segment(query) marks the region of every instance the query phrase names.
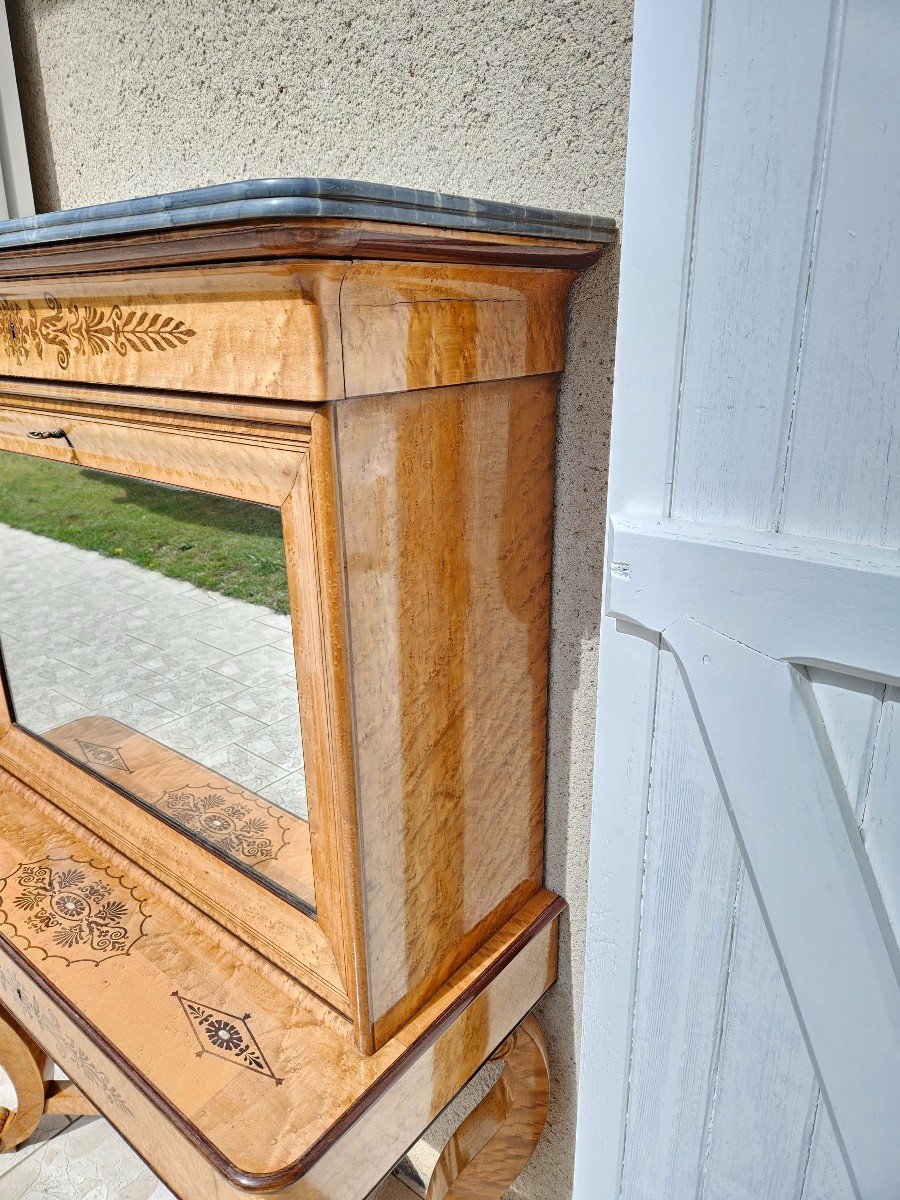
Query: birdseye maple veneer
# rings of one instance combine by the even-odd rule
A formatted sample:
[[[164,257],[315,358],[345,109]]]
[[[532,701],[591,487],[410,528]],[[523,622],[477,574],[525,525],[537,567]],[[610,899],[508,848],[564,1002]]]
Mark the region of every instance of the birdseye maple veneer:
[[[203,530],[259,534],[284,602],[194,581],[183,569],[145,561],[125,546],[79,545],[77,536],[9,519],[0,528],[0,641],[4,661],[0,732],[0,1058],[15,1082],[19,1107],[3,1117],[2,1149],[22,1143],[43,1111],[101,1111],[183,1200],[261,1192],[311,1200],[364,1198],[489,1057],[506,1061],[500,1081],[450,1140],[429,1183],[428,1197],[500,1197],[530,1157],[549,1102],[545,1048],[530,1010],[554,980],[561,899],[542,887],[546,716],[556,387],[564,360],[566,298],[574,279],[615,235],[612,221],[334,180],[277,180],[232,185],[0,223],[0,459],[24,506],[53,487],[61,523],[79,527],[88,487],[105,488],[143,514],[183,512]],[[72,1084],[44,1083],[45,1056],[62,1066]]]

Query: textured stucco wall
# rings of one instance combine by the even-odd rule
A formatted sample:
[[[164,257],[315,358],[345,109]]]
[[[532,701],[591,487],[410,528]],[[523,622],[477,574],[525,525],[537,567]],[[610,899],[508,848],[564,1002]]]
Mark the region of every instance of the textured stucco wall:
[[[156,0],[7,0],[39,211],[248,177],[279,175],[341,176],[621,216],[632,0],[306,0]],[[549,1127],[516,1191],[535,1200],[562,1200],[570,1194],[578,1054],[603,521],[617,280],[615,249],[576,286],[571,305],[568,366],[560,395],[546,883],[566,895],[572,914],[563,931],[559,982],[539,1010],[553,1060],[553,1102]]]

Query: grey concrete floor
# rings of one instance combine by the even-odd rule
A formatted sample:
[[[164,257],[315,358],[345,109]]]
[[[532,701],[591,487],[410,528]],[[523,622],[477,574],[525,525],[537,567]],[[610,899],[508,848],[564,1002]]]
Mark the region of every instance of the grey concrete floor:
[[[106,1121],[99,1118],[83,1118],[73,1121],[58,1117],[44,1119],[31,1141],[12,1154],[0,1156],[0,1200],[176,1200],[173,1195]],[[415,1200],[415,1194],[394,1177],[389,1177],[377,1190],[372,1200]]]

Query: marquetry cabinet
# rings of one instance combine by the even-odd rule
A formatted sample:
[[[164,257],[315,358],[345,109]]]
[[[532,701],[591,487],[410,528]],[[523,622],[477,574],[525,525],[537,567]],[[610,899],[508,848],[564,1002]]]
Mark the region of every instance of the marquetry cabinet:
[[[308,1199],[365,1197],[491,1055],[508,1064],[493,1093],[452,1138],[429,1184],[429,1196],[500,1196],[529,1156],[547,1115],[547,1054],[530,1010],[555,978],[557,926],[564,902],[543,887],[543,827],[556,386],[564,361],[566,299],[573,280],[615,235],[611,221],[336,180],[279,180],[231,185],[0,223],[0,1004],[0,1057],[17,1083],[18,1105],[0,1134],[4,1149],[20,1143],[43,1111],[101,1110],[184,1200],[266,1191]],[[45,1054],[67,1073],[70,1086],[42,1082]]]

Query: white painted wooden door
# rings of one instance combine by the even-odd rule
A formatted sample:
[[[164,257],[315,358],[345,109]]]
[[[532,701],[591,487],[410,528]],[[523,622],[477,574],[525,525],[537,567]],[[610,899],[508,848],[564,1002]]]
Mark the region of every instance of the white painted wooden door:
[[[898,1200],[900,1196],[900,310],[900,4],[880,0],[637,0],[601,654],[591,892],[576,1174],[576,1200]]]

